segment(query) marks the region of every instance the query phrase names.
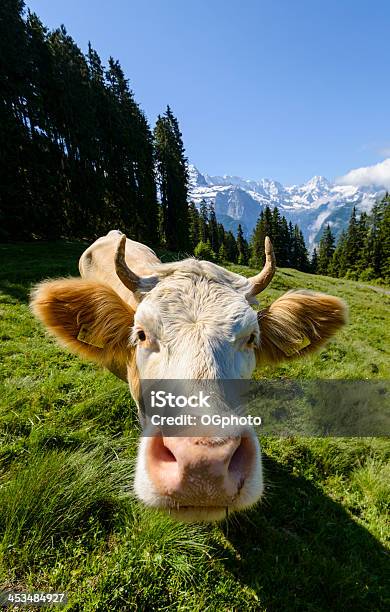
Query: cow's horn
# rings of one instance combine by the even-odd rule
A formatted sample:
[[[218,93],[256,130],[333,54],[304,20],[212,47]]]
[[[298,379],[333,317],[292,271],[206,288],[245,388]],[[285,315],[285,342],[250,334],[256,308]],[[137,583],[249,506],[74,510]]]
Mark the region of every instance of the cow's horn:
[[[141,279],[134,273],[130,269],[127,265],[125,259],[126,236],[127,235],[123,234],[120,239],[115,256],[115,267],[116,273],[121,281],[128,289],[134,293],[138,290]]]
[[[265,252],[266,260],[262,271],[258,274],[248,279],[251,285],[250,291],[246,294],[246,297],[251,297],[255,296],[266,288],[271,281],[275,273],[276,269],[276,261],[274,252],[272,244],[270,238],[266,235],[265,242]]]

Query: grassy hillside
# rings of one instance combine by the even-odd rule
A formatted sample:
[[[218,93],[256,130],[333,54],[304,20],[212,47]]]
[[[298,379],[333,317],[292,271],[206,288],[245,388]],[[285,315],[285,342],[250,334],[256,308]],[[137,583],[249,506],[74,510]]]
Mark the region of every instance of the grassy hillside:
[[[386,545],[389,534],[388,517],[390,485],[390,442],[385,439],[264,439],[267,491],[263,502],[251,511],[219,525],[181,525],[164,516],[142,509],[131,496],[130,484],[139,429],[133,403],[126,386],[111,375],[59,349],[32,318],[27,303],[30,284],[45,278],[77,273],[77,260],[85,245],[78,243],[0,245],[1,324],[0,465],[0,587],[69,591],[71,610],[192,610],[196,611],[247,610],[272,611],[385,610],[390,602]],[[389,375],[389,296],[362,283],[308,275],[291,270],[280,270],[261,302],[267,304],[288,289],[305,287],[343,296],[350,308],[350,324],[324,351],[306,360],[255,373],[257,377],[384,378]],[[234,268],[247,275],[248,268]]]

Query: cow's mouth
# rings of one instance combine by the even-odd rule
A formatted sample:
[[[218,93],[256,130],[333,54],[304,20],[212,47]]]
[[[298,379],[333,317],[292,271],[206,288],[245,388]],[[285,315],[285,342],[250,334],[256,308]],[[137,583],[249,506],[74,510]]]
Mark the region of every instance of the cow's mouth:
[[[247,505],[243,505],[239,493],[234,499],[226,503],[215,504],[199,503],[191,504],[185,503],[181,504],[171,498],[165,497],[154,508],[165,513],[180,521],[187,522],[210,522],[221,521],[229,518],[232,514],[241,510]]]
[[[210,506],[182,505],[184,506],[166,507],[163,509],[175,519],[185,522],[211,522],[224,520],[234,511],[234,507],[224,506]]]

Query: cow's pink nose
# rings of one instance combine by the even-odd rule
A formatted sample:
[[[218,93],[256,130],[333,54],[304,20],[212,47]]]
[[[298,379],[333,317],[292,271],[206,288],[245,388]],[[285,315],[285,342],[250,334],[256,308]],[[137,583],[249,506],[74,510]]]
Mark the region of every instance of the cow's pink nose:
[[[165,437],[157,436],[150,439],[147,454],[147,464],[150,477],[158,494],[165,496],[180,506],[226,506],[232,503],[238,496],[246,478],[252,469],[255,453],[253,442],[250,437],[208,438],[180,437]]]

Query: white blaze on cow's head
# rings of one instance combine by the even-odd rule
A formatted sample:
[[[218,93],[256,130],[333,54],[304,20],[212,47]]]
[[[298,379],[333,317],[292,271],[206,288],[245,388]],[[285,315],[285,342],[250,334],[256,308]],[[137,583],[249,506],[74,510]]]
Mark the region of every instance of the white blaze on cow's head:
[[[140,381],[147,379],[249,379],[257,364],[272,363],[305,355],[323,345],[345,322],[345,305],[335,297],[303,291],[288,292],[259,313],[252,308],[256,295],[268,285],[275,271],[275,262],[271,242],[266,238],[266,262],[262,272],[249,280],[212,263],[193,259],[164,264],[147,248],[114,231],[94,243],[83,255],[80,261],[81,278],[45,282],[38,285],[31,300],[34,312],[60,341],[74,352],[100,363],[128,382],[135,401],[140,401]],[[211,438],[150,436],[140,438],[134,489],[139,498],[148,505],[169,510],[182,520],[213,520],[223,518],[227,509],[236,511],[252,505],[262,496],[263,484],[260,448],[254,431],[246,428],[226,437]]]

